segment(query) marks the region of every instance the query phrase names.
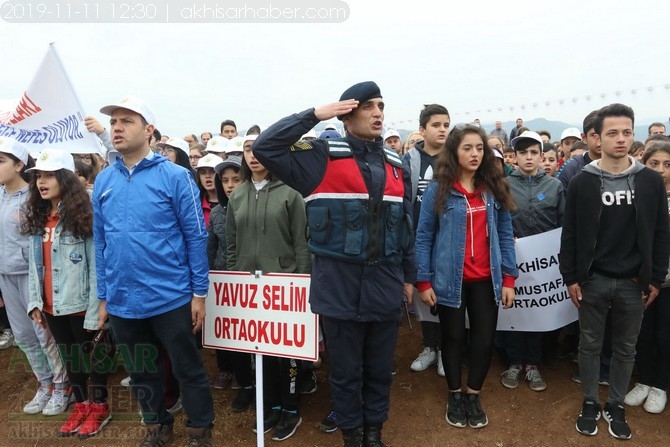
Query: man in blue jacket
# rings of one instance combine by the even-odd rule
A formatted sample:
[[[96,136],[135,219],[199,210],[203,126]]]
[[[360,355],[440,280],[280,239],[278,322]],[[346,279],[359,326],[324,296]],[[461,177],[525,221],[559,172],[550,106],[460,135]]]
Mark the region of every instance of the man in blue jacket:
[[[384,103],[377,83],[369,81],[356,84],[345,91],[338,102],[307,110],[284,118],[261,133],[252,148],[256,158],[274,174],[306,198],[309,233],[308,247],[315,255],[312,269],[310,303],[313,312],[322,315],[327,349],[332,359],[330,380],[333,406],[347,447],[382,447],[381,428],[388,417],[392,364],[398,330],[399,310],[402,294],[411,297],[416,274],[413,252],[409,179],[396,152],[382,145]],[[317,123],[337,117],[344,123],[348,135],[344,138],[297,141]]]
[[[101,328],[108,316],[120,346],[124,347],[126,367],[130,373],[133,392],[139,400],[148,431],[142,446],[167,446],[174,438],[172,430],[174,419],[166,409],[161,378],[162,362],[157,354],[159,343],[167,351],[174,375],[180,383],[191,446],[210,446],[212,422],[214,418],[213,403],[206,372],[193,335],[201,329],[205,311],[204,300],[208,290],[207,234],[200,204],[198,189],[188,171],[152,151],[147,143],[155,128],[154,115],[140,98],[126,97],[119,102],[102,108],[100,112],[111,116],[110,131],[114,147],[122,156],[97,176],[93,194],[94,226]]]

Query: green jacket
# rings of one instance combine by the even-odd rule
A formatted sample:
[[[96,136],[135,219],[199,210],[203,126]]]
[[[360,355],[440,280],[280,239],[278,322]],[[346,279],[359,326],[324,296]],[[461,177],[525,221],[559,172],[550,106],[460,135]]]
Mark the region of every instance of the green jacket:
[[[227,270],[253,272],[260,269],[263,273],[300,273],[309,274],[311,269],[311,258],[307,248],[306,221],[305,205],[302,196],[279,180],[273,180],[258,191],[251,181],[247,181],[234,190],[229,200],[226,224]]]

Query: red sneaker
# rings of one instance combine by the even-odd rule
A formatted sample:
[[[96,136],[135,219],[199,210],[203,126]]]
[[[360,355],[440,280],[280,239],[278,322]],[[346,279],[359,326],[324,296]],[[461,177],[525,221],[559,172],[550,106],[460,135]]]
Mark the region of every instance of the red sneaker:
[[[95,435],[100,432],[105,425],[111,420],[111,415],[108,403],[91,403],[89,406],[88,416],[77,432],[77,436],[81,439],[87,438]]]
[[[80,428],[86,419],[89,413],[89,404],[82,402],[75,403],[74,411],[70,415],[66,422],[62,425],[59,431],[59,436],[63,437],[66,436],[71,436],[75,434]]]

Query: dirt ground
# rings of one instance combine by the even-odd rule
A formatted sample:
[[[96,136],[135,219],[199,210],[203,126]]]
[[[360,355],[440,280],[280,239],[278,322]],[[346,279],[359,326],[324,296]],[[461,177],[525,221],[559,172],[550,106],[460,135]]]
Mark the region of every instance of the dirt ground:
[[[411,331],[405,319],[401,327],[396,359],[398,371],[393,383],[390,419],[384,426],[383,439],[388,446],[455,446],[531,447],[548,446],[613,446],[621,444],[608,434],[606,422],[600,421],[598,434],[592,438],[576,433],[574,426],[582,401],[579,385],[569,379],[575,365],[566,359],[558,370],[541,369],[548,384],[548,390],[539,393],[531,391],[524,382],[515,390],[505,389],[500,383],[500,375],[504,368],[500,360],[495,357],[482,393],[482,403],[490,421],[488,426],[480,430],[452,428],[444,420],[446,404],[446,380],[437,376],[435,366],[421,373],[410,372],[409,365],[421,349],[421,331],[415,320]],[[65,417],[26,416],[22,414],[21,407],[34,395],[35,379],[25,368],[18,347],[0,351],[0,363],[5,371],[0,377],[0,446],[33,446],[136,447],[145,432],[139,423],[136,406],[128,389],[117,384],[126,375],[122,368],[111,375],[113,419],[98,436],[85,440],[74,438],[58,438],[55,433]],[[316,425],[329,412],[328,359],[326,354],[322,367],[317,370],[318,390],[312,395],[302,396],[303,423],[294,436],[280,444],[286,447],[304,446],[327,447],[343,445],[340,432],[326,434],[319,431]],[[217,415],[214,432],[214,446],[254,446],[257,440],[251,428],[255,420],[255,412],[233,413],[228,410],[236,390],[213,390]],[[629,446],[670,447],[670,421],[667,409],[662,415],[652,415],[639,408],[627,408],[627,417],[633,431],[633,439],[625,443]],[[183,427],[184,417],[183,412],[178,416],[175,427],[177,438],[175,446],[187,446],[187,438]],[[214,351],[204,350],[203,355],[212,379],[217,375]],[[277,445],[267,433],[264,440],[267,445]],[[601,399],[605,400],[607,387],[601,387]]]

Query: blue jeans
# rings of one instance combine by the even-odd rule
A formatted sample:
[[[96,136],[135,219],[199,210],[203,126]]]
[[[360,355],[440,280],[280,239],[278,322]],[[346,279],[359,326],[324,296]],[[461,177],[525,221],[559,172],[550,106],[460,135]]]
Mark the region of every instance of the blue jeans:
[[[539,366],[542,359],[542,342],[543,332],[502,331],[508,362],[512,365],[530,365]]]
[[[213,401],[203,361],[192,333],[191,307],[189,303],[171,311],[144,319],[126,319],[110,315],[110,320],[127,370],[130,374],[132,391],[138,400],[142,409],[144,420],[148,424],[174,425],[174,419],[166,409],[163,385],[164,365],[157,345],[163,345],[172,365],[172,372],[182,387],[182,403],[188,419],[186,423],[188,427],[208,427],[214,419]]]
[[[600,365],[600,355],[604,340],[607,315],[611,311],[612,360],[611,358],[608,403],[622,405],[631,376],[635,360],[637,339],[639,334],[644,310],[640,286],[631,279],[615,279],[595,273],[582,285],[582,299],[579,311],[580,338],[578,359],[584,397],[599,403],[598,384]]]

